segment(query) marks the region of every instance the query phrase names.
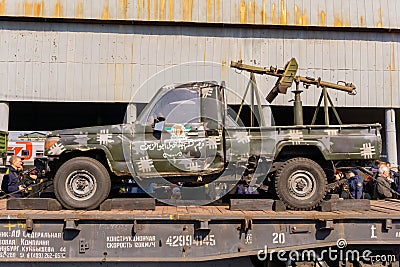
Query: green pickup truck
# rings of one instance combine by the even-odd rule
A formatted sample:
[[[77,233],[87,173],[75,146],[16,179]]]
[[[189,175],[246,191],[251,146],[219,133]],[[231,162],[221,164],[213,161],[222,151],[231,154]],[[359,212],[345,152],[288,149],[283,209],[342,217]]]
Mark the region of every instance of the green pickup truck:
[[[48,134],[45,144],[45,155],[49,157],[49,177],[54,180],[54,190],[57,198],[64,207],[71,209],[95,209],[108,197],[113,182],[130,181],[134,180],[142,189],[154,197],[168,203],[168,199],[181,200],[179,203],[205,204],[204,198],[199,199],[194,190],[200,188],[209,195],[205,199],[212,200],[221,196],[220,190],[231,191],[232,186],[245,180],[247,184],[254,187],[268,185],[289,209],[306,210],[315,208],[324,198],[329,184],[334,182],[334,176],[336,169],[342,166],[365,166],[380,157],[381,147],[380,124],[348,125],[309,125],[258,127],[245,127],[236,123],[228,114],[223,85],[213,82],[195,82],[184,84],[176,84],[162,87],[140,115],[135,123],[105,126],[100,126],[54,131]],[[163,195],[163,183],[172,189],[170,195]]]

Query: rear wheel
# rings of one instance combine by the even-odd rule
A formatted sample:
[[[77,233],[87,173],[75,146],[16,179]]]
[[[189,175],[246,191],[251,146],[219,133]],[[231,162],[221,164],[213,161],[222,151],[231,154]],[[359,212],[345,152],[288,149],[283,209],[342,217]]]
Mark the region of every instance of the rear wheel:
[[[309,210],[315,208],[323,199],[327,190],[327,179],[325,173],[319,164],[312,160],[307,158],[302,158],[293,158],[288,160],[281,165],[277,171],[275,178],[275,189],[278,196],[285,204],[288,208],[298,210]]]
[[[54,191],[57,198],[63,206],[69,209],[93,209],[97,207],[106,199],[110,192],[111,184],[110,177],[108,171],[101,163],[94,159],[86,157],[78,157],[66,161],[58,170],[54,179]]]

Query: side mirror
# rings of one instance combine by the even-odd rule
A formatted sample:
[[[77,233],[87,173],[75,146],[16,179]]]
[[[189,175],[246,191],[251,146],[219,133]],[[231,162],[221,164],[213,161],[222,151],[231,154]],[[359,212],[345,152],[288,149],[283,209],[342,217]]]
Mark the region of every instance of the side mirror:
[[[153,131],[153,136],[158,140],[162,139],[161,138],[161,134],[163,130],[165,121],[165,118],[160,116],[158,116],[155,120],[154,118]]]
[[[162,131],[164,127],[165,119],[164,117],[156,117],[158,118],[154,119],[154,123],[153,125],[154,131]]]

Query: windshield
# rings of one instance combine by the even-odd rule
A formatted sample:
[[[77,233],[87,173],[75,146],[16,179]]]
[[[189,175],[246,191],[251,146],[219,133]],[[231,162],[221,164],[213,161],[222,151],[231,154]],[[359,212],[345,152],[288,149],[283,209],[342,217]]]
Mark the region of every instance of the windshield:
[[[155,119],[161,119],[168,123],[182,123],[199,122],[200,120],[199,90],[192,89],[186,88],[174,88],[176,89],[162,90],[160,94],[156,95],[152,102],[149,105],[150,108],[145,113],[141,120],[141,124],[147,125],[151,125]]]

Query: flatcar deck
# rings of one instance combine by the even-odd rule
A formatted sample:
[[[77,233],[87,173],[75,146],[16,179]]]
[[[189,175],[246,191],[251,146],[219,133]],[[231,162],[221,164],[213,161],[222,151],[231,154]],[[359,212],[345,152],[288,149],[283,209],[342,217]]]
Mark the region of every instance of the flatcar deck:
[[[245,211],[247,210],[235,211],[229,210],[228,205],[214,206],[156,206],[155,210],[118,210],[104,211],[94,210],[90,211],[78,210],[64,210],[56,211],[34,210],[6,210],[6,200],[0,200],[0,201],[0,208],[1,212],[0,219],[7,218],[15,218],[22,219],[26,218],[37,219],[65,219],[70,218],[79,219],[102,220],[128,220],[132,219],[145,220],[184,220],[211,219],[215,220],[222,219],[241,219],[245,218],[278,220],[287,219],[293,220],[296,219],[314,220],[323,219],[360,219],[379,218],[383,219],[390,218],[395,220],[400,219],[400,200],[389,200],[371,201],[371,209],[366,211],[365,210],[335,211],[328,212],[314,211],[284,211],[280,212],[270,211]]]
[[[260,251],[284,251],[301,250],[309,248],[317,249],[336,248],[339,241],[344,242],[350,248],[371,248],[394,252],[399,252],[400,238],[400,200],[371,201],[371,209],[366,211],[334,211],[330,212],[310,211],[232,211],[226,206],[206,206],[194,207],[156,206],[155,210],[133,210],[129,211],[119,210],[104,211],[96,210],[89,211],[69,210],[52,211],[36,210],[6,210],[6,200],[0,200],[0,261],[15,262],[52,262],[57,261],[92,262],[96,261],[109,262],[133,261],[137,262],[160,261],[179,261],[192,262],[257,255]]]

